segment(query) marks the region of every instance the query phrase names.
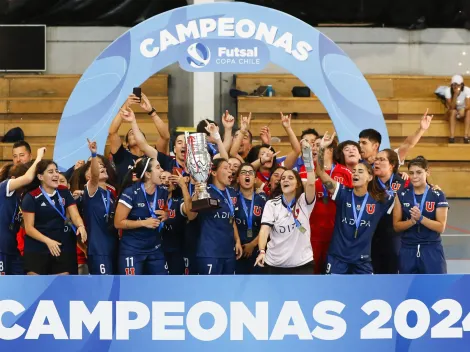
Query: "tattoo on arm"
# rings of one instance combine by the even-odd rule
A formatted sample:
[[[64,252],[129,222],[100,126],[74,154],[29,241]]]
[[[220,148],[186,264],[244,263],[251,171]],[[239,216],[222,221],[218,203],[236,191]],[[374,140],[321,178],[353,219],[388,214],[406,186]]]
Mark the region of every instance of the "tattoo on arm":
[[[334,182],[328,181],[324,183],[325,187],[329,190],[333,190],[335,187],[336,186],[332,183]]]
[[[318,156],[318,161],[317,166],[319,169],[320,170],[324,171],[324,156],[325,150],[324,148],[320,148]]]

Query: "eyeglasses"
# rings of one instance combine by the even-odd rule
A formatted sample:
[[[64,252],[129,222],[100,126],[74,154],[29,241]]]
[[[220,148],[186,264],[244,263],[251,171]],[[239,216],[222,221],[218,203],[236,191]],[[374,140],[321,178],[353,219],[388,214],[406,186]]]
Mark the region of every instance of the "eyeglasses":
[[[379,157],[381,158],[376,158],[375,157],[374,162],[383,162],[388,161],[388,159],[386,158]]]
[[[251,171],[242,170],[241,172],[240,170],[240,175],[243,175],[254,176],[254,171],[249,170]]]

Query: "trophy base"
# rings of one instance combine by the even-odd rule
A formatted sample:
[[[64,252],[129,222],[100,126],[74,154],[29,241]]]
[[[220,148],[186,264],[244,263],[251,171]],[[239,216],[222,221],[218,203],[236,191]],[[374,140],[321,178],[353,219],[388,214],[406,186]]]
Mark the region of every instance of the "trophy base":
[[[192,207],[191,211],[193,212],[197,212],[206,210],[211,209],[216,209],[220,208],[219,203],[217,199],[209,198],[204,198],[206,199],[193,200],[192,203]]]

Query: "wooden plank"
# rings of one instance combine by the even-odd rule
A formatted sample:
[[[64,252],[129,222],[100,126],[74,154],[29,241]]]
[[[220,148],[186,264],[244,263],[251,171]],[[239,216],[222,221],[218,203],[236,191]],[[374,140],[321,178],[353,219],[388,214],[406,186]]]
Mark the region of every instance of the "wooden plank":
[[[9,82],[9,94],[5,94],[0,87],[0,96],[4,97],[8,96],[13,97],[69,97],[81,77],[80,75],[46,75],[42,76],[22,75],[6,75],[2,80]],[[164,74],[158,74],[149,78],[146,82],[142,84],[142,91],[148,96],[168,96],[168,75]]]
[[[377,98],[393,98],[394,96],[394,83],[393,79],[387,78],[372,78],[368,80],[368,82]]]
[[[427,78],[424,77],[420,78],[397,78],[393,79],[394,89],[394,98],[412,98],[431,97],[435,97],[434,91],[440,86],[445,86],[449,85],[450,81],[447,77],[437,78]]]
[[[255,90],[260,86],[272,85],[275,92],[276,96],[287,97],[292,97],[292,88],[295,86],[306,86],[300,79],[295,76],[288,74],[282,75],[236,75],[236,88],[246,92],[251,93]]]
[[[0,97],[5,97],[9,96],[9,82],[7,79],[1,78],[0,79]]]
[[[420,155],[425,156],[428,160],[435,161],[470,161],[470,145],[461,144],[433,143],[419,143],[412,149],[411,149],[407,156],[407,160],[410,160]],[[398,148],[400,144],[392,143],[393,148]]]
[[[416,100],[407,99],[405,100],[398,100],[398,114],[424,114],[426,111],[426,109],[429,109],[429,114],[444,114],[446,111],[444,106],[441,102],[437,100],[431,100],[427,99],[427,100],[422,99]]]
[[[68,98],[46,97],[48,98],[16,98],[0,99],[0,113],[24,113],[28,114],[30,113],[34,114],[39,113],[62,113]],[[149,97],[152,104],[157,110],[158,113],[168,113],[168,97]],[[2,110],[2,103],[7,102],[7,110]]]
[[[3,114],[8,112],[7,105],[7,101],[5,100],[1,100],[0,98],[0,113],[2,113]]]

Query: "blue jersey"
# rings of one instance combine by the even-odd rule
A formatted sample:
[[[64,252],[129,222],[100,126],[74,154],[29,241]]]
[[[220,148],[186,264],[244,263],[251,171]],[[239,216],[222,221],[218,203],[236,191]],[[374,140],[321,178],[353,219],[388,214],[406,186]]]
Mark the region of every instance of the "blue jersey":
[[[44,196],[39,187],[24,196],[22,204],[22,209],[23,213],[35,213],[34,227],[42,234],[62,244],[60,248],[62,252],[76,252],[76,236],[70,225],[66,224],[64,220]],[[76,204],[69,190],[62,186],[59,187],[53,194],[49,196],[55,207],[61,212],[58,194],[59,193],[63,202],[63,206],[65,210],[69,207]],[[45,243],[38,241],[27,235],[25,237],[25,252],[36,252],[49,253],[49,249]]]
[[[242,244],[248,243],[252,241],[257,237],[260,230],[263,211],[266,201],[266,195],[263,193],[259,194],[255,193],[254,198],[252,224],[252,237],[248,238],[247,236],[248,232],[247,233],[248,228],[247,217],[243,205],[241,198],[243,196],[240,192],[238,199],[237,205],[235,209],[235,218],[239,234],[240,239]],[[251,200],[244,198],[248,213],[250,212],[251,208]]]
[[[128,171],[134,167],[134,164],[138,157],[130,152],[128,149],[126,149],[121,145],[115,154],[112,154],[114,165],[115,163],[119,184],[120,184],[123,179]]]
[[[293,167],[292,166],[292,170],[294,170],[298,172],[300,172],[301,167],[304,165],[303,159],[300,157],[298,157]],[[280,157],[277,157],[276,160],[277,164],[284,166],[284,163],[287,157],[288,156],[284,156]]]
[[[415,245],[434,242],[435,243],[440,243],[441,241],[440,233],[431,230],[423,225],[416,224],[403,232],[402,235],[402,244]],[[423,200],[423,194],[420,195],[416,194],[416,200],[418,204],[425,202],[423,209],[422,215],[431,220],[436,220],[436,212],[437,208],[446,207],[450,207],[446,199],[445,195],[442,191],[429,189],[425,199]],[[414,207],[413,189],[412,186],[405,189],[398,193],[398,198],[402,207],[402,222],[411,219],[410,209]]]
[[[162,244],[164,252],[174,252],[183,250],[185,229],[187,220],[185,216],[182,215],[181,211],[181,207],[184,202],[183,198],[176,197],[172,197],[168,202],[168,218],[165,222],[162,231]]]
[[[159,254],[163,257],[163,252],[161,246],[161,234],[158,229],[151,229],[144,227],[134,229],[124,230],[122,236],[120,243],[120,255],[153,254]],[[119,200],[123,205],[131,209],[127,220],[144,220],[151,217],[149,206],[153,207],[154,194],[146,194],[148,205],[141,187],[142,182],[137,182],[124,190]],[[157,196],[155,210],[164,210],[168,196],[167,190],[159,186],[156,187]]]
[[[365,196],[359,197],[354,195],[352,189],[338,183],[332,198],[336,202],[337,208],[333,235],[329,250],[329,254],[347,263],[354,264],[371,260],[371,244],[373,235],[378,223],[381,218],[387,211],[391,212],[394,198],[388,199],[384,202],[378,202],[369,195],[367,201],[364,205],[364,209],[360,223],[356,234],[356,224],[353,212],[355,210],[359,219],[359,212]],[[356,209],[353,209],[353,195],[355,198]]]
[[[0,183],[0,253],[12,255],[18,254],[16,235],[19,229],[21,218],[19,212],[20,201],[15,191],[10,192],[9,187],[10,180],[8,179]]]
[[[114,227],[113,223],[114,219],[115,200],[110,190],[109,193],[109,198],[106,190],[99,187],[94,195],[90,195],[87,187],[85,187],[82,204],[84,220],[87,229],[88,239],[88,255],[107,256],[111,256],[117,254],[117,249],[119,240],[117,231]],[[106,208],[109,209],[107,214]]]
[[[232,188],[227,187],[231,199],[227,199],[226,192],[222,192],[223,196],[211,187],[207,190],[212,198],[218,200],[220,208],[201,211],[198,216],[200,228],[200,236],[197,253],[197,257],[226,258],[232,258],[235,254],[234,250],[235,244],[233,223],[230,222],[230,214],[229,201],[231,201],[235,209],[238,205],[237,198],[238,192]]]

